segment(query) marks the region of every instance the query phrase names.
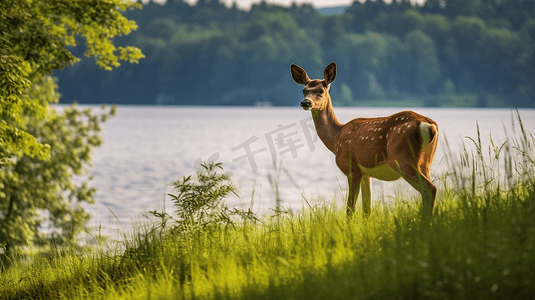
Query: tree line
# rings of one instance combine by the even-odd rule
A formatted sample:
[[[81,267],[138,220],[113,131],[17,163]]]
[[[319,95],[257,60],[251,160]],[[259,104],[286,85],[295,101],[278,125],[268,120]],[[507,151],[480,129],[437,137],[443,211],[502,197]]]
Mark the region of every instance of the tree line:
[[[130,35],[116,39],[119,45],[137,45],[147,57],[137,65],[125,65],[110,73],[99,69],[88,59],[62,72],[55,72],[62,82],[60,89],[66,103],[75,99],[83,103],[98,103],[105,102],[139,104],[164,103],[186,105],[252,105],[260,101],[268,101],[275,105],[296,105],[298,95],[289,74],[289,66],[292,62],[319,73],[314,76],[319,77],[326,64],[335,61],[339,64],[339,74],[331,92],[338,105],[359,105],[359,99],[401,99],[405,96],[430,97],[434,95],[475,93],[483,95],[497,95],[504,99],[514,98],[519,94],[526,95],[514,104],[533,107],[533,76],[535,62],[535,0],[429,0],[422,6],[412,6],[408,0],[387,4],[382,0],[360,2],[356,1],[341,14],[325,15],[307,4],[284,7],[263,2],[253,5],[249,11],[240,10],[234,5],[229,8],[218,0],[199,0],[194,6],[180,0],[169,0],[163,5],[150,2],[139,10],[125,12],[125,16],[137,22],[139,29]]]

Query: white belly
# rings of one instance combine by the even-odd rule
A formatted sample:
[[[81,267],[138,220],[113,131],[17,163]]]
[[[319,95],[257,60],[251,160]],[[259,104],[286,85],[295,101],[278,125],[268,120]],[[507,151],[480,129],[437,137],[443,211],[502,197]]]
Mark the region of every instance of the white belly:
[[[391,181],[399,179],[401,176],[401,174],[393,169],[387,164],[382,164],[372,168],[367,168],[360,165],[359,166],[363,174],[381,180],[387,181]]]

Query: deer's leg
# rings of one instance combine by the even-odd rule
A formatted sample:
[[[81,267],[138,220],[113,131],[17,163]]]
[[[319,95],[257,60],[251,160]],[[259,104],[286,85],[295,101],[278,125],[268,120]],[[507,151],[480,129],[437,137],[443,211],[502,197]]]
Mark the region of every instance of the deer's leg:
[[[371,186],[370,177],[365,175],[363,175],[360,183],[360,187],[362,192],[362,201],[363,213],[364,217],[368,217],[370,215],[371,211]]]
[[[358,172],[354,172],[349,174],[348,178],[349,188],[349,192],[347,204],[347,217],[351,217],[355,210],[355,204],[360,190],[360,186],[362,175],[360,171]]]
[[[422,190],[419,190],[422,195],[423,202],[423,206],[424,214],[430,217],[432,213],[436,200],[436,196],[437,190],[436,186],[431,182],[430,173],[430,162],[421,164],[418,168],[419,174],[423,178],[424,182],[420,183],[419,181],[420,186],[426,188]]]
[[[406,163],[397,163],[399,169],[404,179],[412,186],[419,191],[422,196],[423,204],[423,213],[424,219],[428,219],[430,220],[435,202],[437,189],[435,185],[431,181],[429,176],[429,172],[426,168],[422,168],[421,166],[416,167],[413,165]]]
[[[433,158],[434,155],[434,151],[430,153],[424,153],[420,161],[420,164],[418,168],[421,173],[425,178],[430,179],[430,171],[431,165]]]

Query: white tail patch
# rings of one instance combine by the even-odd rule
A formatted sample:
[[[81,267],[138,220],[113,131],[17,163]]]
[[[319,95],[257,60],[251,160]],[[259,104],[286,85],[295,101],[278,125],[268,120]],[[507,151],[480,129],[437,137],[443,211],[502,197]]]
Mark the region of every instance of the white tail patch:
[[[430,123],[421,122],[419,128],[420,126],[420,130],[422,138],[422,149],[424,149],[428,147],[432,141],[431,142],[430,131],[435,125],[429,124]]]

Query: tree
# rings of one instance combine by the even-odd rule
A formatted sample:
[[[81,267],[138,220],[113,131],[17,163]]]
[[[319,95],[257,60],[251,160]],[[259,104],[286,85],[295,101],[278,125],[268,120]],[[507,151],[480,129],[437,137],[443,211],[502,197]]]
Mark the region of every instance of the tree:
[[[134,47],[115,47],[111,41],[114,36],[126,34],[137,28],[135,22],[127,20],[120,12],[125,10],[140,7],[140,4],[128,1],[116,0],[6,0],[0,2],[0,65],[0,113],[1,117],[0,128],[0,163],[5,163],[10,156],[23,154],[43,159],[49,155],[49,148],[19,127],[23,116],[31,115],[38,119],[44,118],[47,106],[39,105],[39,101],[28,98],[24,91],[31,83],[50,73],[55,69],[61,69],[78,61],[67,46],[77,46],[76,36],[84,37],[86,48],[85,55],[95,57],[97,65],[107,70],[120,65],[118,60],[126,60],[136,63],[143,55],[140,50]]]
[[[323,25],[324,45],[326,49],[332,48],[335,43],[345,34],[344,26],[342,22],[342,18],[336,15],[331,16],[327,17]]]
[[[425,95],[428,91],[428,85],[437,81],[440,77],[440,66],[435,45],[433,39],[420,30],[418,28],[407,33],[405,40],[408,48],[410,67],[411,65],[411,71],[407,75],[415,78],[416,88],[419,93]]]
[[[452,18],[458,15],[476,15],[480,12],[482,1],[480,0],[446,0],[445,3],[445,14]]]
[[[91,148],[100,144],[99,123],[105,121],[114,111],[94,116],[89,110],[81,111],[74,106],[58,112],[50,108],[50,104],[58,103],[59,95],[54,78],[48,75],[55,69],[61,69],[80,60],[71,53],[81,37],[85,42],[85,56],[94,57],[97,65],[106,70],[119,66],[120,59],[135,63],[144,56],[139,49],[134,47],[115,47],[112,41],[113,36],[125,35],[136,29],[136,24],[123,16],[121,11],[142,7],[137,3],[119,0],[5,0],[0,2],[0,164],[0,246],[9,251],[12,246],[25,245],[43,239],[38,230],[47,213],[55,233],[50,237],[57,240],[71,239],[89,217],[77,202],[92,202],[94,191],[84,182],[76,186],[72,181],[73,175],[83,173],[90,160]]]
[[[352,33],[344,35],[335,45],[333,52],[339,64],[344,67],[339,70],[339,77],[347,79],[347,84],[355,91],[355,96],[360,97],[368,97],[371,89],[375,90],[376,83],[370,84],[371,77],[375,81],[375,74],[380,72],[385,66],[387,58],[388,43],[382,35],[374,32],[368,31],[365,35]]]
[[[101,144],[102,140],[98,134],[100,130],[99,124],[115,113],[115,108],[100,115],[93,115],[90,108],[80,111],[75,104],[60,111],[48,109],[44,118],[37,119],[32,116],[23,116],[19,125],[21,129],[35,137],[39,142],[49,145],[50,151],[49,158],[45,160],[24,155],[12,158],[0,171],[0,209],[2,222],[0,224],[0,245],[9,253],[12,247],[52,241],[56,244],[72,244],[77,233],[81,231],[90,217],[79,204],[84,202],[93,204],[96,190],[84,182],[76,185],[73,181],[73,175],[82,175],[87,173],[86,168],[90,161],[92,148]],[[34,82],[24,95],[37,100],[41,106],[58,103],[60,95],[57,91],[57,84],[52,76],[44,76],[40,81]],[[40,233],[39,228],[47,221],[52,232],[48,237]]]

